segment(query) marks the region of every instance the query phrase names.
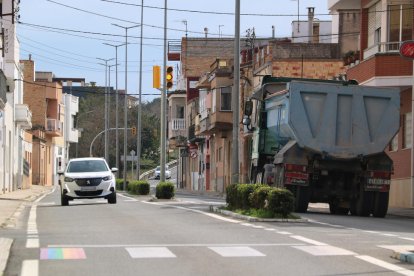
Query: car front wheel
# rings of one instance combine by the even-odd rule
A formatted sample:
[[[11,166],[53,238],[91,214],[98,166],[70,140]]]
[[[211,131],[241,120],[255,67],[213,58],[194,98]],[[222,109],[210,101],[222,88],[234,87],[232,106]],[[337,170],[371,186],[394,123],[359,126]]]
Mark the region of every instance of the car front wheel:
[[[61,205],[63,206],[67,206],[69,205],[69,201],[67,197],[65,195],[61,195]]]
[[[108,197],[108,203],[111,204],[116,204],[117,201],[116,192],[114,192],[109,196]]]

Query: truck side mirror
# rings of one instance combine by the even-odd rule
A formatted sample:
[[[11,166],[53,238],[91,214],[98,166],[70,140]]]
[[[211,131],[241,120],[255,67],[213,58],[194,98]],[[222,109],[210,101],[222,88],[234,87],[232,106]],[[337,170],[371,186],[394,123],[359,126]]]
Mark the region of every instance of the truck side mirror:
[[[247,100],[245,103],[244,111],[244,115],[249,116],[253,115],[252,114],[253,108],[253,104],[252,100]]]

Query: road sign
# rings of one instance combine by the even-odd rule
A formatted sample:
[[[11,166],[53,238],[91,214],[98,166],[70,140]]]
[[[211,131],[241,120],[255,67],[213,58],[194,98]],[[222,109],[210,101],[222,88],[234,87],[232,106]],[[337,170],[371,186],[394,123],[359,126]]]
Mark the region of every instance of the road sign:
[[[126,157],[126,161],[136,161],[138,160],[138,156],[132,156],[130,155]],[[124,158],[123,154],[121,157],[121,162],[123,162]]]
[[[410,40],[411,41],[405,41],[400,47],[400,55],[407,58],[414,59],[414,41]]]

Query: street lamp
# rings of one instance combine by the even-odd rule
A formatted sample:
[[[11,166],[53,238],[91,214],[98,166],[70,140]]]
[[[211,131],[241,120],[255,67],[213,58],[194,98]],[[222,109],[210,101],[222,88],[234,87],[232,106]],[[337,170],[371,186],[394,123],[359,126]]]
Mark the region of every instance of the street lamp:
[[[142,73],[143,43],[143,16],[144,4],[144,0],[142,0],[141,11],[140,37],[140,55],[139,76],[139,97],[138,102],[137,123],[137,147],[136,151],[137,157],[137,180],[139,180],[140,176],[140,158],[141,154],[142,138],[142,129],[141,125],[142,119],[141,121],[142,113]]]
[[[128,73],[127,69],[128,53],[128,29],[137,27],[140,25],[127,26],[129,27],[122,26],[112,23],[112,25],[125,29],[125,84],[124,105],[124,151],[123,149],[124,157],[123,178],[123,189],[126,190],[126,166],[127,146],[127,77]]]
[[[108,62],[114,59],[115,58],[108,59],[98,58],[96,59],[104,61],[104,64],[100,63],[98,63],[105,66],[105,158],[106,162],[109,162],[108,153],[108,134],[107,132],[109,124],[108,119],[108,97],[108,89],[107,76],[107,72]]]
[[[116,167],[119,168],[119,133],[118,129],[119,119],[119,106],[118,99],[119,95],[118,86],[118,47],[125,45],[126,44],[114,45],[107,43],[102,43],[104,44],[115,48],[115,54],[116,52],[115,59],[115,63],[116,77],[115,75],[116,83],[116,97],[115,99],[116,103],[115,118],[116,138]],[[116,173],[117,179],[119,176],[119,171],[117,171]]]

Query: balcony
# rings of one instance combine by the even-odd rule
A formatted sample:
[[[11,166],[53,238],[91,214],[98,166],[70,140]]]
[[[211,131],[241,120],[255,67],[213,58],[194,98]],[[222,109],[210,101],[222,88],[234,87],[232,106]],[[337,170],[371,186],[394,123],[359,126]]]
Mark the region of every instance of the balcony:
[[[47,118],[46,121],[46,127],[45,132],[46,130],[46,135],[52,136],[53,137],[57,137],[62,136],[63,124],[59,120],[50,118]]]
[[[4,74],[2,70],[0,70],[0,107],[3,108],[7,101],[7,95],[6,97],[7,87],[7,79]]]
[[[71,128],[68,133],[68,135],[67,142],[74,143],[78,143],[80,135],[80,131],[78,129],[72,128]]]
[[[379,43],[364,50],[364,59],[368,59],[368,58],[373,56],[377,54],[378,53],[399,53],[400,45],[401,47],[402,42],[385,42],[383,43]]]
[[[179,41],[168,41],[168,61],[180,61],[181,49],[181,42]]]
[[[362,61],[350,67],[347,71],[347,78],[357,80],[361,84],[371,86],[390,86],[407,87],[412,86],[412,80],[413,68],[411,60],[402,58],[399,54],[400,41],[395,43],[380,43],[374,46],[364,50],[364,56]]]
[[[186,136],[187,133],[186,128],[185,119],[177,118],[171,120],[171,125],[168,137],[171,139],[175,138],[179,136]]]
[[[28,105],[24,104],[16,104],[15,107],[15,120],[16,124],[20,125],[22,129],[28,129],[32,128],[32,114],[30,110],[29,109]]]

